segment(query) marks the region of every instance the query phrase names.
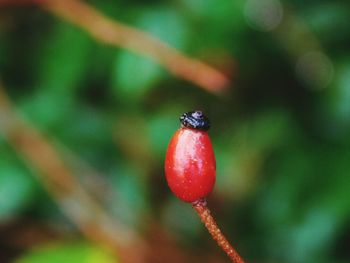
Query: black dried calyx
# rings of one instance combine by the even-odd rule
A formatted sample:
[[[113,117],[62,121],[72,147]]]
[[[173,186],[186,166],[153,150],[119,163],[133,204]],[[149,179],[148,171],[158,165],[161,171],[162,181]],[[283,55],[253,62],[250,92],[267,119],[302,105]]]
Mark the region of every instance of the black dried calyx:
[[[198,111],[193,111],[184,113],[180,118],[180,121],[183,127],[200,130],[207,131],[208,129],[209,131],[210,125],[209,119],[201,112],[203,111],[196,110]]]

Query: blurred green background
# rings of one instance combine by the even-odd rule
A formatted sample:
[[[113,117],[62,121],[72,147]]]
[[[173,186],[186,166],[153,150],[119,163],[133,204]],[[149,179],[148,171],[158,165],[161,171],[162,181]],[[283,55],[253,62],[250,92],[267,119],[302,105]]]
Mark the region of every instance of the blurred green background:
[[[89,4],[109,17],[145,31],[192,57],[206,62],[229,76],[230,84],[222,95],[213,94],[191,83],[176,77],[152,60],[118,47],[101,44],[81,29],[39,7],[32,5],[0,6],[0,78],[17,114],[27,121],[49,141],[77,180],[96,198],[107,213],[152,245],[154,236],[167,236],[153,251],[155,255],[161,251],[166,255],[160,260],[144,260],[144,262],[228,262],[204,228],[191,206],[176,199],[169,190],[164,179],[163,162],[168,140],[179,126],[178,117],[184,112],[195,109],[202,109],[212,121],[210,133],[217,157],[217,183],[208,203],[224,232],[248,262],[325,263],[350,263],[350,49],[350,5],[349,1],[249,0],[188,0],[170,1],[148,0],[113,1],[90,0]],[[45,187],[37,169],[12,144],[5,129],[6,111],[1,111],[0,117],[0,262],[32,263],[37,262],[117,262],[106,249],[80,234],[79,228],[62,210],[51,190]],[[185,255],[180,261],[174,259],[178,253]],[[83,214],[85,207],[75,207]]]

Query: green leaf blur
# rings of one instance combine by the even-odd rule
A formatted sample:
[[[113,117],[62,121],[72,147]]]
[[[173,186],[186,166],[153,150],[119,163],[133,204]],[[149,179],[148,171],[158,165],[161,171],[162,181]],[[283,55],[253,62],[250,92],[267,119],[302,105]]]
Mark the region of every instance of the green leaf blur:
[[[72,263],[116,263],[115,259],[109,254],[101,249],[92,246],[87,244],[71,243],[72,244],[66,243],[68,244],[56,244],[48,245],[44,247],[37,249],[29,253],[25,256],[15,261],[17,263],[41,263],[48,262],[57,263],[61,262]]]
[[[208,197],[208,203],[224,232],[248,262],[319,263],[350,263],[349,242],[350,238],[350,6],[348,1],[237,0],[123,1],[84,1],[106,16],[157,38],[187,56],[204,62],[228,76],[230,83],[222,94],[214,94],[170,71],[151,56],[133,52],[131,48],[102,43],[80,27],[33,4],[0,4],[0,91],[8,96],[13,105],[13,116],[8,113],[0,96],[0,263],[53,263],[58,262],[97,263],[124,262],[101,249],[108,241],[93,230],[114,234],[104,216],[144,241],[154,257],[143,262],[227,262],[225,256],[215,246],[189,204],[183,203],[173,196],[165,181],[163,165],[167,144],[179,125],[179,116],[187,111],[201,108],[211,120],[210,134],[217,158],[217,178],[214,192]],[[18,145],[26,145],[26,139],[18,135],[29,131],[22,127],[31,127],[45,139],[74,178],[73,183],[77,189],[72,195],[47,183],[48,175],[20,150]],[[89,197],[102,207],[104,213],[91,212],[84,203]],[[44,163],[48,162],[47,156],[36,156],[43,145],[35,144],[25,148]],[[30,126],[7,127],[15,115]],[[81,220],[80,216],[92,218],[103,224]],[[77,201],[82,188],[87,190],[82,199]],[[63,168],[58,165],[49,167],[56,172]],[[64,185],[66,181],[59,177],[56,183]]]

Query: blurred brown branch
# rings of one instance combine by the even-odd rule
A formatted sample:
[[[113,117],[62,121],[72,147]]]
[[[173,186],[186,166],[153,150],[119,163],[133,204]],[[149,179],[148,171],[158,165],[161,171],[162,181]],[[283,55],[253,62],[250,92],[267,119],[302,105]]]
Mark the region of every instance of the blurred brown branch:
[[[190,58],[156,38],[144,32],[111,19],[107,17],[86,3],[78,0],[14,0],[10,1],[4,0],[0,0],[0,4],[16,4],[20,3],[27,4],[31,3],[35,4],[39,4],[45,9],[61,18],[66,20],[79,27],[90,34],[97,40],[103,43],[115,46],[122,47],[131,51],[150,58],[162,65],[175,75],[191,82],[205,89],[210,92],[217,93],[228,87],[229,82],[228,78],[222,73],[203,62]]]
[[[120,46],[153,59],[167,68],[171,72],[180,77],[190,81],[212,92],[217,92],[224,88],[229,83],[224,75],[211,67],[199,61],[189,58],[157,39],[144,32],[110,19],[105,16],[90,6],[81,1],[73,0],[50,0],[44,5],[47,9],[58,16],[67,20],[88,32],[96,39],[104,43],[112,45]]]
[[[53,147],[43,135],[38,132],[35,128],[21,119],[15,112],[8,98],[0,85],[0,130],[5,136],[9,142],[30,166],[36,170],[36,174],[39,179],[52,195],[68,218],[73,221],[80,230],[88,239],[93,241],[108,248],[118,256],[124,262],[143,262],[145,245],[137,235],[136,233],[116,220],[109,217],[104,210],[79,183],[74,177],[68,167],[66,167]],[[129,253],[136,249],[139,253]]]

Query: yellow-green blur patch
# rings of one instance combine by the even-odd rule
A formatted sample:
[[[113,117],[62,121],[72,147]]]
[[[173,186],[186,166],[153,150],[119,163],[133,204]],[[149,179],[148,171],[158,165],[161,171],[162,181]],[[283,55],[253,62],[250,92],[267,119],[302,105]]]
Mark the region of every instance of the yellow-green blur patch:
[[[111,254],[100,248],[89,244],[83,243],[66,243],[64,244],[53,244],[37,248],[18,259],[15,263],[79,263],[119,263]]]

